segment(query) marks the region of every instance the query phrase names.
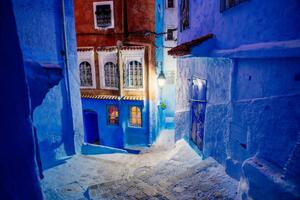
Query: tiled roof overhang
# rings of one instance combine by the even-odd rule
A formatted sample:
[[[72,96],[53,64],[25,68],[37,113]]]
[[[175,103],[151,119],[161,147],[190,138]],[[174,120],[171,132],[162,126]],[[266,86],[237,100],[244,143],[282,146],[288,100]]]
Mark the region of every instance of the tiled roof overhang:
[[[191,48],[202,43],[214,37],[214,34],[210,33],[210,34],[205,35],[198,38],[189,42],[184,43],[177,46],[168,51],[168,54],[174,56],[183,56],[191,54]]]
[[[77,51],[80,52],[93,51],[93,47],[81,47],[77,48]]]
[[[120,49],[124,51],[125,49],[125,51],[128,50],[142,50],[146,47],[142,46],[124,46]],[[113,46],[109,46],[111,47],[98,47],[97,50],[98,51],[110,52],[118,50],[117,49],[117,47]]]
[[[129,100],[142,101],[144,100],[144,97],[142,96],[125,96],[121,99],[125,100]]]
[[[107,95],[101,95],[85,94],[81,94],[81,96],[82,98],[91,99],[107,100],[119,100],[120,98],[119,96]]]
[[[85,94],[81,94],[81,98],[89,99],[106,100],[122,100],[139,101],[143,101],[144,99],[144,97],[142,96],[124,96],[122,99],[120,96],[106,95],[99,95]]]

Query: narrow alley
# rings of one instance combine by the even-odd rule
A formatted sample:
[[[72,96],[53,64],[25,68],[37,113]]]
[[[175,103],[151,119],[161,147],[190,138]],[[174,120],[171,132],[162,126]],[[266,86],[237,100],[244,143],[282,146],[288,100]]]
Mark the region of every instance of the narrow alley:
[[[65,161],[66,163],[45,171],[45,178],[42,182],[44,193],[47,200],[80,200],[87,199],[96,200],[105,199],[109,200],[114,199],[142,199],[165,200],[220,199],[235,199],[238,195],[236,194],[238,182],[226,175],[223,167],[211,158],[204,160],[194,151],[184,139],[180,140],[175,145],[172,138],[175,132],[168,130],[163,132],[157,142],[154,146],[138,155],[130,154],[112,154],[92,156],[77,155]]]
[[[274,0],[270,1],[252,0],[0,0],[0,153],[0,200],[300,200],[300,0]]]

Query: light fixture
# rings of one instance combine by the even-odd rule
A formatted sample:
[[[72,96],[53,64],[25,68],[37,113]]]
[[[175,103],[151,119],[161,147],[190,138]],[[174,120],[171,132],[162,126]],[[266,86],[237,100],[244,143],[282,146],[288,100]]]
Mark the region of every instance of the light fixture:
[[[161,71],[157,79],[158,79],[158,84],[160,88],[161,86],[161,88],[165,85],[166,79],[165,75],[164,74],[162,68]]]

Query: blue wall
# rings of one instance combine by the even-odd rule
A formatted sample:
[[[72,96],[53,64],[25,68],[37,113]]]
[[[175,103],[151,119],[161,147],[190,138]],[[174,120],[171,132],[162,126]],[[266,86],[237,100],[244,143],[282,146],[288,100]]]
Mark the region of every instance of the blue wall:
[[[23,58],[16,27],[15,18],[13,11],[12,2],[9,0],[1,0],[0,3],[0,58],[1,62],[0,71],[0,88],[1,92],[0,107],[1,118],[0,123],[0,195],[1,199],[28,199],[37,200],[42,199],[42,193],[39,184],[36,167],[34,140],[31,117],[30,101],[29,97],[28,88],[26,82]]]
[[[41,153],[43,164],[46,169],[62,157],[73,154],[79,149],[83,139],[83,131],[81,105],[79,89],[79,80],[77,67],[76,39],[74,26],[73,5],[73,0],[64,0],[65,4],[68,57],[68,68],[64,61],[64,56],[60,53],[64,51],[63,38],[63,20],[61,2],[63,1],[55,0],[51,1],[13,0],[14,10],[16,17],[17,28],[24,60],[32,60],[43,64],[48,63],[60,65],[64,71],[64,79],[48,93],[41,106],[35,109],[33,117],[33,122],[37,130]]]
[[[207,102],[204,136],[204,157],[212,156],[219,162],[224,165],[227,173],[241,182],[239,190],[242,198],[265,199],[300,199],[299,159],[295,154],[300,151],[300,113],[299,109],[300,85],[300,11],[300,2],[293,0],[283,1],[279,0],[269,1],[250,0],[223,12],[219,12],[220,0],[204,1],[190,0],[190,29],[178,33],[178,39],[179,43],[190,41],[208,33],[213,33],[216,37],[193,48],[190,57],[180,58],[178,67],[175,123],[177,140],[190,132],[191,125],[189,97],[190,91],[190,84],[189,80],[194,74],[208,81]]]
[[[163,33],[164,31],[164,13],[165,1],[163,0],[156,0],[156,13],[155,18],[156,16],[155,23],[155,29],[156,33]],[[158,35],[156,38],[155,42],[156,48],[156,61],[159,62],[163,62],[163,51],[164,35]],[[159,72],[158,70],[157,72]]]
[[[177,83],[177,90],[182,93],[177,95],[176,130],[176,138],[178,139],[189,133],[191,128],[190,107],[188,100],[190,96],[190,84],[188,79],[195,75],[208,81],[207,104],[204,129],[204,157],[211,156],[224,166],[229,175],[241,181],[241,186],[240,190],[246,198],[260,199],[261,195],[267,191],[271,191],[267,199],[297,199],[300,195],[298,190],[300,186],[299,173],[299,160],[294,152],[299,152],[300,130],[300,82],[298,77],[300,73],[300,58],[235,59],[219,58],[190,58],[179,59]],[[282,177],[282,182],[277,182],[275,177]],[[287,185],[295,189],[286,189]],[[256,188],[264,188],[259,190]]]
[[[156,88],[157,93],[156,94],[156,98],[154,102],[151,102],[155,108],[156,110],[156,115],[157,125],[156,123],[157,128],[154,134],[151,135],[153,135],[152,142],[154,142],[158,136],[159,133],[164,126],[163,118],[162,117],[163,113],[162,112],[160,108],[159,110],[158,103],[160,102],[161,98],[161,92],[160,88]],[[164,31],[164,21],[165,1],[163,0],[156,0],[156,14],[155,29],[156,33],[163,33]],[[164,57],[164,47],[163,49],[164,43],[164,35],[157,35],[156,38],[155,42],[156,48],[156,60],[157,66],[156,70],[157,78],[159,74],[161,69],[161,62],[163,65]]]
[[[263,42],[280,41],[299,39],[300,31],[300,14],[299,10],[300,6],[300,2],[296,0],[275,0],[271,1],[251,0],[244,2],[237,6],[220,13],[220,0],[213,0],[209,1],[199,0],[190,0],[190,28],[182,32],[178,31],[178,41],[180,44],[209,33],[213,33],[216,35],[217,45],[217,49],[228,49],[237,47],[241,45]]]
[[[149,122],[148,115],[149,115],[146,111],[146,107],[144,101],[127,101],[109,100],[105,100],[87,99],[83,98],[82,100],[83,110],[90,110],[96,112],[98,115],[98,123],[100,140],[100,144],[105,146],[109,146],[119,148],[129,148],[132,146],[146,146],[150,143],[149,129]],[[130,105],[138,106],[142,108],[142,128],[129,127],[129,107]],[[117,105],[119,108],[119,125],[107,125],[107,105]]]

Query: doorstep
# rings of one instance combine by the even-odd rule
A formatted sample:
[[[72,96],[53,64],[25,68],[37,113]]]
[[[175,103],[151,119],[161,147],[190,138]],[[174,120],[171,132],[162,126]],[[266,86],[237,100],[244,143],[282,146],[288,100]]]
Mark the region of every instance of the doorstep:
[[[105,154],[123,153],[129,153],[126,150],[112,147],[105,146],[101,145],[89,144],[83,144],[81,148],[81,153],[84,155],[88,155]]]

